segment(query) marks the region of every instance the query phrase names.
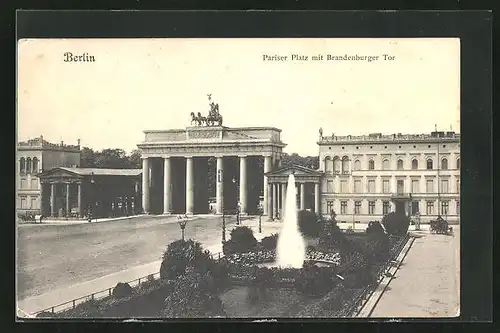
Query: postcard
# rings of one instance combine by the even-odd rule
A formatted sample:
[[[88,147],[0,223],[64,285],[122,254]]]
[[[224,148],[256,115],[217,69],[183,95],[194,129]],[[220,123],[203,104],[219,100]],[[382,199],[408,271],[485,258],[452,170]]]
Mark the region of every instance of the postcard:
[[[18,43],[16,194],[16,282],[18,318],[252,318],[256,320],[287,318],[418,318],[457,317],[460,313],[460,44],[459,38],[246,38],[70,39],[21,39]]]

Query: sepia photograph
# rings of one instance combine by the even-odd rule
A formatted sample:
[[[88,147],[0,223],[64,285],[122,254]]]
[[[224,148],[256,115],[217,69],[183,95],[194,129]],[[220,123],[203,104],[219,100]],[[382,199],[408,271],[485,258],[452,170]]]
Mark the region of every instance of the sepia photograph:
[[[17,44],[16,259],[17,318],[59,319],[130,318],[258,318],[457,318],[460,311],[460,38],[76,38],[20,39]]]

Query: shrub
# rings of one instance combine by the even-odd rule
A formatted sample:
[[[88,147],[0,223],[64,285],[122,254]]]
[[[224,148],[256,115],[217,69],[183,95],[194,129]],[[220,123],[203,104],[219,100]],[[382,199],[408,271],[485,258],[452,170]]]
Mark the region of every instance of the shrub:
[[[385,232],[382,226],[379,221],[370,221],[366,230],[364,231],[368,234],[385,234]]]
[[[256,245],[257,245],[257,241],[253,234],[253,231],[249,228],[245,226],[241,226],[236,228],[231,231],[231,237],[228,245],[227,246],[230,253],[243,253],[250,252],[255,249]]]
[[[324,251],[335,250],[340,250],[346,247],[347,242],[345,236],[341,230],[338,226],[335,220],[331,221],[326,221],[323,226],[322,231],[321,231],[318,244],[320,249]]]
[[[186,274],[181,276],[174,282],[173,291],[165,300],[163,312],[164,316],[172,318],[188,318],[205,317],[224,316],[223,305],[220,299],[215,293],[213,287],[213,282],[210,276],[210,273],[202,274],[198,272],[193,268],[189,268],[186,272]]]
[[[260,243],[264,249],[269,250],[276,250],[277,246],[278,238],[278,234],[273,234],[269,236],[263,238]]]
[[[383,217],[382,222],[387,233],[391,235],[403,236],[407,234],[410,223],[410,218],[403,213],[395,212],[391,212]]]
[[[306,262],[304,266],[300,271],[298,275],[295,280],[295,286],[298,292],[300,292],[310,296],[316,296],[321,295],[329,291],[333,287],[332,283],[334,274],[334,269],[330,267],[318,267],[312,263]]]
[[[124,298],[132,296],[133,292],[133,290],[131,286],[127,283],[125,283],[119,282],[115,287],[112,292],[113,296],[116,298]]]
[[[299,229],[304,236],[311,237],[318,237],[321,229],[321,223],[316,213],[304,210],[298,212],[298,219]]]
[[[195,267],[201,271],[206,271],[210,269],[213,261],[208,251],[204,251],[200,243],[192,240],[178,240],[169,244],[167,250],[163,255],[163,260],[160,269],[160,277],[163,279],[174,279],[184,273],[188,265]]]

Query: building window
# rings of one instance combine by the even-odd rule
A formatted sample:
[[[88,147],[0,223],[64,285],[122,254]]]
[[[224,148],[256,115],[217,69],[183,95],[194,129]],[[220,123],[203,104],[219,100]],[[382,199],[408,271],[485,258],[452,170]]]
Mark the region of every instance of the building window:
[[[456,203],[456,211],[457,215],[460,215],[460,203],[458,200]]]
[[[460,180],[457,180],[457,193],[460,193]]]
[[[426,214],[429,215],[433,215],[434,213],[434,202],[432,201],[427,201],[426,204],[427,205],[426,210]]]
[[[31,178],[31,182],[30,186],[31,184],[30,188],[33,189],[38,189],[38,179],[36,178]]]
[[[27,209],[27,198],[25,197],[21,197],[20,200],[20,208],[23,209]]]
[[[334,202],[332,201],[327,201],[327,212],[332,212],[330,211],[334,210]]]
[[[20,189],[25,189],[29,188],[27,186],[30,184],[27,184],[27,179],[25,178],[21,178],[20,181]]]
[[[362,192],[361,187],[361,180],[355,180],[354,183],[354,192],[356,193],[360,193]]]
[[[33,209],[37,209],[40,207],[37,207],[37,198],[35,197],[31,197],[31,204],[30,208]]]
[[[404,180],[397,180],[397,193],[400,194],[404,194],[405,192],[404,184]]]
[[[25,159],[24,157],[20,159],[20,170],[19,170],[21,174],[25,173],[26,171],[26,164]]]
[[[38,173],[39,169],[38,160],[36,157],[34,157],[32,162],[33,164],[33,171],[34,173]]]
[[[441,192],[444,193],[449,193],[449,191],[448,180],[444,179],[442,180],[441,181]]]
[[[342,159],[342,172],[345,173],[349,172],[349,160],[347,156],[344,156]]]
[[[397,162],[397,168],[398,170],[402,170],[404,166],[403,161],[404,160],[399,159]]]
[[[388,170],[389,168],[389,161],[388,159],[384,159],[382,163],[382,169],[384,170]]]
[[[368,166],[369,170],[374,170],[375,168],[375,164],[373,160],[369,160]]]
[[[355,207],[354,214],[359,215],[361,210],[361,201],[355,201]]]
[[[412,193],[419,193],[419,180],[417,180],[413,179],[411,185],[412,183]]]
[[[374,215],[375,209],[375,201],[369,201],[369,212],[367,212],[371,215]]]
[[[426,182],[426,193],[433,193],[434,191],[433,184],[433,180],[431,179],[427,179]]]
[[[334,181],[332,180],[328,180],[327,183],[327,192],[329,193],[333,193],[334,191]]]
[[[368,180],[368,192],[371,193],[375,193],[375,180]]]
[[[385,215],[389,214],[390,210],[389,207],[389,203],[388,201],[384,201],[383,204],[383,215]]]
[[[328,175],[329,174],[333,172],[333,162],[332,160],[328,155],[325,159],[325,171]]]
[[[417,201],[412,201],[411,206],[411,213],[412,215],[416,215],[419,210],[419,202]]]
[[[390,193],[390,183],[388,179],[384,179],[383,182],[383,193]]]
[[[354,163],[354,170],[361,170],[361,164],[359,160],[356,160]]]
[[[340,161],[338,157],[335,157],[333,160],[333,169],[334,173],[339,173],[340,171]]]
[[[347,201],[341,201],[341,214],[345,215],[347,210]]]
[[[433,168],[433,163],[432,159],[428,159],[427,162],[427,170],[432,170]]]
[[[26,173],[31,173],[32,171],[32,163],[31,158],[28,157],[26,160]]]
[[[347,182],[346,180],[341,180],[341,193],[348,193],[348,189]]]
[[[449,202],[447,201],[442,201],[441,204],[441,214],[446,216],[447,214],[448,216],[449,209],[448,211],[449,206]]]
[[[447,170],[448,168],[448,162],[446,158],[443,158],[441,162],[441,169],[443,170]]]
[[[460,169],[460,158],[458,158],[457,161],[457,169]]]
[[[418,161],[417,159],[413,159],[412,162],[412,169],[414,170],[418,169]]]

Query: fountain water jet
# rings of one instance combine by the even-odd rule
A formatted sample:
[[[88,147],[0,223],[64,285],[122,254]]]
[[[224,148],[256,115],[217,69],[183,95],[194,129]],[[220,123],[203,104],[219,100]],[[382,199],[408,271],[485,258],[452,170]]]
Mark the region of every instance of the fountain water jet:
[[[306,257],[305,244],[303,237],[299,230],[297,212],[296,195],[295,178],[293,174],[290,174],[288,180],[284,216],[284,224],[278,238],[277,251],[277,265],[281,267],[302,268],[305,257]]]

